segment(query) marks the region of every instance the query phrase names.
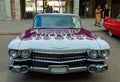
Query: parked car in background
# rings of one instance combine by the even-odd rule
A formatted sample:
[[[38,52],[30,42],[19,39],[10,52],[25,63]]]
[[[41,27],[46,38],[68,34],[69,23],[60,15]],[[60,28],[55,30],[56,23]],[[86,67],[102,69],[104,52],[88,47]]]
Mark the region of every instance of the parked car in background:
[[[53,13],[59,13],[59,11],[58,10],[54,10]]]
[[[43,14],[45,13],[41,14],[40,14],[35,17],[33,27],[29,29],[10,42],[8,46],[10,59],[11,63],[9,67],[9,70],[13,72],[20,73],[26,73],[30,71],[43,72],[43,73],[60,74],[70,73],[74,72],[87,71],[91,73],[95,73],[102,72],[106,71],[108,68],[107,64],[104,62],[108,59],[110,52],[110,47],[108,43],[99,37],[92,33],[84,29],[81,24],[80,17],[73,14],[53,14],[49,13]]]
[[[103,25],[108,31],[108,33],[110,36],[115,35],[119,37],[120,37],[120,20],[119,22],[120,19],[118,15],[117,19],[111,19],[113,18],[106,17],[104,23],[103,21]]]

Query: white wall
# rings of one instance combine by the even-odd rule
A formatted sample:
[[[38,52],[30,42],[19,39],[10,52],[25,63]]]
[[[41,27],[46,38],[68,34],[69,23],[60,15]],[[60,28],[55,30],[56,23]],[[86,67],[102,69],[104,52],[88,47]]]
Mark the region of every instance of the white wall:
[[[0,20],[12,20],[11,15],[11,11],[10,0],[0,0]]]
[[[21,20],[21,15],[20,4],[20,0],[15,0],[15,10],[16,16],[16,20]]]
[[[5,0],[5,5],[6,9],[5,7],[6,11],[6,20],[12,20],[11,13],[11,9],[10,0]]]
[[[5,1],[4,0],[0,0],[0,20],[5,20],[6,18],[6,14]]]
[[[66,12],[69,13],[70,13],[70,1],[66,0]]]
[[[74,14],[79,15],[79,0],[74,0]]]

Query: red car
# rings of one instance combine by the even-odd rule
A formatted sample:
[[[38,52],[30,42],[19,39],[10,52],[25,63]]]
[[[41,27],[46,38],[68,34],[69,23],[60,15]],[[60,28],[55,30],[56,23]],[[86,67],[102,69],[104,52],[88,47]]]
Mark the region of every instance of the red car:
[[[119,37],[120,37],[120,21],[107,17],[106,17],[104,22],[103,25],[108,31],[108,33],[110,36],[115,35]]]

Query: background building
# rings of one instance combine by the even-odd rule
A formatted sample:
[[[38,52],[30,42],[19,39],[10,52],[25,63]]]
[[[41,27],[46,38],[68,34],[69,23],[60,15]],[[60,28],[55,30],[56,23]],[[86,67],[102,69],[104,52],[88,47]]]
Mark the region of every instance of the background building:
[[[11,14],[11,9],[10,0],[0,0],[0,20],[11,20],[12,19]]]
[[[97,5],[101,5],[102,8],[104,8],[104,6],[106,3],[109,4],[109,5],[111,9],[112,0],[78,0],[79,2],[79,15],[82,17],[86,17],[84,18],[88,17],[86,18],[91,17],[95,17],[95,10],[97,6]],[[75,2],[77,2],[77,0],[72,0]],[[118,0],[116,0],[116,1],[117,1]],[[120,4],[120,3],[119,2],[119,4]]]
[[[118,15],[119,13],[120,15],[120,8],[119,10],[120,6],[120,0],[112,0],[111,7],[111,12],[112,10],[111,15],[113,17],[117,17]]]
[[[98,4],[100,4],[104,9],[104,6],[106,3],[109,4],[109,5],[111,9],[111,17],[117,17],[117,16],[120,12],[119,7],[120,9],[120,1],[118,0],[0,0],[0,20],[19,20],[23,19],[32,18],[38,13],[46,12],[45,11],[46,5],[48,5],[52,6],[54,11],[56,12],[63,13],[67,12],[68,13],[73,13],[79,15],[81,16],[79,17],[84,17],[86,18],[91,17],[95,17],[95,9]]]

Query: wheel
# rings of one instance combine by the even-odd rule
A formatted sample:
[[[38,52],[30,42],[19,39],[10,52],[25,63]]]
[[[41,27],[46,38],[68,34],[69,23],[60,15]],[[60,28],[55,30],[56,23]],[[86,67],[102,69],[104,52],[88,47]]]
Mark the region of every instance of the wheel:
[[[108,34],[109,36],[113,36],[113,35],[109,30]]]

